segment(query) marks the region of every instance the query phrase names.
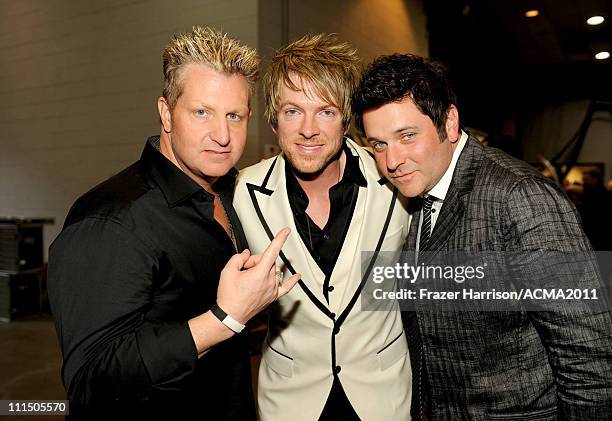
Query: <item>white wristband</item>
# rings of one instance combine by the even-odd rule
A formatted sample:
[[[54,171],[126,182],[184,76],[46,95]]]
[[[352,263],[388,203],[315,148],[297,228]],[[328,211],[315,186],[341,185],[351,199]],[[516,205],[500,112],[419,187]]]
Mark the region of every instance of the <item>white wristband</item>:
[[[216,304],[211,308],[211,311],[223,324],[236,333],[242,332],[246,326],[237,321],[224,311]]]

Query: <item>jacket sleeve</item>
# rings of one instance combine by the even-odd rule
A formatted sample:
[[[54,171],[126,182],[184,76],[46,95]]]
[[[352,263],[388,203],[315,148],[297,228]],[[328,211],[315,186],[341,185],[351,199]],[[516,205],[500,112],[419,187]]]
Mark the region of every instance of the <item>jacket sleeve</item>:
[[[522,250],[516,272],[523,277],[524,283],[537,287],[595,289],[601,292],[606,290],[598,271],[590,245],[583,231],[575,208],[564,193],[555,185],[544,180],[529,178],[518,182],[511,191],[505,207],[507,214],[505,220],[510,221],[511,237],[517,239],[512,248]],[[608,306],[602,306],[598,309],[589,308],[587,302],[568,302],[561,304],[553,304],[544,311],[528,312],[529,316],[545,347],[555,376],[559,406],[559,418],[570,420],[608,420],[612,410],[612,318]],[[559,256],[566,261],[560,266]]]
[[[159,268],[158,259],[151,250],[128,229],[115,222],[103,219],[87,218],[65,228],[50,248],[48,286],[50,301],[64,358],[62,377],[70,400],[80,406],[112,400],[145,400],[156,389],[178,389],[183,379],[194,370],[197,359],[196,349],[186,321],[148,321],[145,317],[155,293],[155,277]]]

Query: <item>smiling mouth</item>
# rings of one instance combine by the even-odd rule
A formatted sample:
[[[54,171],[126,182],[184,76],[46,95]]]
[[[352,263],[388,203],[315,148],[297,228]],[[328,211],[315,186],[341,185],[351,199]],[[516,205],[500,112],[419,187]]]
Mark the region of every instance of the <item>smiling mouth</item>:
[[[392,179],[398,180],[402,180],[410,178],[416,173],[416,171],[412,171],[412,172],[403,173],[403,174],[395,176],[391,176]]]
[[[300,144],[296,144],[297,148],[304,152],[308,153],[313,152],[319,151],[325,145],[321,144],[309,145]]]

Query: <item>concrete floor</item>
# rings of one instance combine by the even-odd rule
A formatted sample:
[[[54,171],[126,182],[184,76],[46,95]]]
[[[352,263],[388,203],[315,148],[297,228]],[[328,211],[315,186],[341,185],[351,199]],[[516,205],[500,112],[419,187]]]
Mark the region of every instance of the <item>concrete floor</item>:
[[[61,354],[52,319],[47,315],[39,315],[15,320],[11,322],[0,322],[0,400],[8,400],[21,399],[56,400],[65,399],[65,393],[60,379],[61,361]],[[21,416],[17,418],[0,416],[0,419],[12,419],[41,421],[46,420],[59,420],[59,416]]]
[[[24,318],[9,322],[0,322],[0,400],[59,400],[66,399],[64,389],[60,378],[62,358],[52,318],[48,315],[41,314]],[[61,416],[29,416],[9,417],[0,415],[0,420],[41,421],[60,420]],[[254,387],[259,363],[259,356],[253,356],[251,360],[253,371]]]

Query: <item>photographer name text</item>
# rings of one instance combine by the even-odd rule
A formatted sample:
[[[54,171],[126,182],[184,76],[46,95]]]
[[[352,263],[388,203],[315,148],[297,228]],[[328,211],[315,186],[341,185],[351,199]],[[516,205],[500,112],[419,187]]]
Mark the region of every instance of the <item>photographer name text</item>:
[[[531,289],[525,288],[515,291],[503,291],[492,289],[484,291],[471,288],[466,288],[454,291],[447,291],[431,290],[424,288],[414,290],[403,288],[396,291],[387,291],[380,289],[373,289],[373,297],[377,300],[460,300],[468,301],[471,300],[498,300],[511,301],[534,300],[597,300],[597,289],[587,289],[537,288]]]

